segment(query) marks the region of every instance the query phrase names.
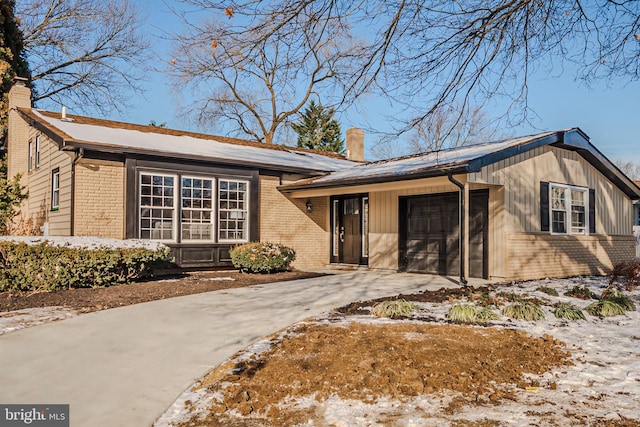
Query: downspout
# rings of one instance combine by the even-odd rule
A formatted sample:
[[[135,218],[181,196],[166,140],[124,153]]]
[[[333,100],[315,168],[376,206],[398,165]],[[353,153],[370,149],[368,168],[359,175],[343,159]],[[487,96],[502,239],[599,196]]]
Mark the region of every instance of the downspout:
[[[70,196],[71,200],[70,215],[70,236],[75,236],[75,187],[76,182],[75,178],[76,174],[75,172],[76,166],[79,161],[84,155],[84,148],[80,147],[77,151],[74,151],[75,155],[71,167],[71,181]]]
[[[464,237],[466,232],[465,227],[465,220],[464,216],[465,210],[465,204],[464,185],[453,177],[452,173],[448,171],[447,176],[450,182],[457,186],[459,189],[459,227],[460,231],[459,235],[459,239],[460,275],[460,283],[466,286],[467,282],[465,276],[465,260],[464,241]]]

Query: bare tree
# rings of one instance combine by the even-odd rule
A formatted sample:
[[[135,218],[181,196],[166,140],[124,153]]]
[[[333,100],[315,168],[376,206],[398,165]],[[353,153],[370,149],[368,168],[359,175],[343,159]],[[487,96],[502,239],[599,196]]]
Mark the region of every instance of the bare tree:
[[[121,110],[130,96],[130,91],[140,91],[140,82],[148,55],[148,43],[141,33],[138,12],[129,1],[91,0],[27,0],[19,2],[16,11],[24,37],[24,48],[32,73],[32,82],[35,88],[34,102],[45,100],[85,110],[96,110],[104,112],[114,109]]]
[[[416,154],[436,151],[484,142],[501,140],[507,136],[499,129],[496,122],[492,120],[478,107],[465,109],[450,107],[442,107],[429,116],[424,120],[418,122],[405,136],[405,142],[393,134],[382,136],[372,148],[372,151],[377,158],[383,159],[406,154]]]
[[[256,23],[252,17],[228,7],[216,7],[215,2],[193,1],[196,5],[213,9],[212,18],[190,25],[189,31],[178,36],[174,57],[171,67],[181,86],[192,91],[196,101],[187,108],[187,114],[194,116],[201,125],[210,127],[223,122],[231,133],[272,144],[276,133],[282,125],[292,120],[312,96],[322,90],[327,91],[340,76],[352,72],[347,58],[357,44],[349,37],[349,29],[338,20],[331,19],[334,13],[341,17],[342,12],[333,5],[316,7],[312,2],[291,2],[285,6],[290,9],[290,19],[271,21],[266,11]],[[191,16],[184,16],[184,22],[190,24]]]
[[[275,58],[272,53],[277,46],[280,54],[294,47],[295,55],[312,55],[317,43],[292,43],[290,28],[296,28],[301,37],[307,37],[319,28],[329,28],[331,39],[344,40],[346,32],[356,28],[362,36],[355,47],[332,56],[332,73],[324,75],[341,84],[342,101],[348,103],[370,92],[381,93],[402,107],[398,113],[413,119],[397,123],[397,134],[409,131],[450,105],[458,105],[464,110],[498,96],[511,100],[512,121],[526,120],[528,116],[528,80],[533,72],[542,69],[550,73],[562,73],[564,64],[570,62],[579,65],[579,78],[591,79],[621,77],[629,82],[639,78],[640,38],[640,9],[635,1],[597,0],[586,2],[579,0],[462,0],[458,1],[440,0],[425,2],[421,0],[360,1],[330,0],[230,0],[223,2],[208,0],[190,0],[220,15],[232,15],[231,22],[240,17],[232,34],[250,35],[260,48],[269,47],[267,58]],[[229,97],[216,96],[224,102],[234,103],[238,113],[254,105],[251,101],[237,102],[239,97],[231,89]],[[228,87],[251,92],[255,89],[235,75],[226,77]],[[284,60],[279,56],[279,74],[283,66],[300,69],[300,62]],[[244,39],[238,51],[258,57],[256,49],[248,48]],[[238,69],[242,61],[229,61],[219,64]],[[342,70],[346,57],[351,68],[337,78],[335,74]],[[208,35],[221,33],[218,27]],[[303,67],[305,73],[310,76],[312,71]],[[213,74],[202,74],[214,78]]]
[[[483,142],[500,140],[504,136],[479,107],[470,108],[465,111],[449,107],[439,109],[418,124],[409,134],[409,145],[411,153],[421,153],[440,150],[446,148],[451,148]]]
[[[640,180],[640,164],[630,161],[617,160],[614,163],[621,171],[631,179],[636,181]]]

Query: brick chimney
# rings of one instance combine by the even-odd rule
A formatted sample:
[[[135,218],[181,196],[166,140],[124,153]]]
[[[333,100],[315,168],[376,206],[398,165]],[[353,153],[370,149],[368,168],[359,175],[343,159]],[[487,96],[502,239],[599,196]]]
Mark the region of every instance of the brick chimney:
[[[27,184],[28,143],[29,137],[29,126],[25,120],[17,113],[16,108],[31,108],[31,90],[27,85],[28,79],[20,77],[13,78],[14,84],[11,88],[8,95],[8,129],[5,147],[7,154],[7,174],[9,178],[13,177],[17,173],[23,173],[21,181],[23,185]]]
[[[364,131],[356,127],[352,127],[346,131],[346,155],[348,160],[359,162],[364,162]]]

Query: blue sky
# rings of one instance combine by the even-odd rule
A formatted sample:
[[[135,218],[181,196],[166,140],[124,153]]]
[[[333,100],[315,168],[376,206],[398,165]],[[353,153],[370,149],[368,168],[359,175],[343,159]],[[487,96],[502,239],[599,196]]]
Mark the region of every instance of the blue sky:
[[[619,81],[608,85],[603,82],[597,82],[590,87],[574,79],[575,73],[570,69],[558,76],[550,77],[541,74],[533,76],[529,83],[529,104],[540,117],[534,121],[535,127],[527,125],[506,129],[505,134],[523,135],[545,130],[554,130],[577,126],[586,132],[597,147],[612,160],[633,161],[640,164],[640,82]],[[188,101],[172,90],[172,80],[161,73],[150,73],[144,85],[146,92],[144,96],[137,96],[129,101],[133,107],[124,114],[115,114],[106,118],[143,124],[147,124],[152,120],[158,123],[166,122],[168,127],[187,130],[195,130],[195,126],[178,116],[178,107]],[[159,38],[163,30],[180,31],[180,20],[170,12],[165,4],[156,0],[135,0],[146,17],[145,28],[149,31],[152,44],[163,62],[170,60],[169,43]],[[356,108],[338,117],[344,130],[353,126],[364,126],[368,123],[385,123],[377,117],[382,110],[389,115],[389,104],[382,101],[370,100],[367,105],[367,114],[361,113]],[[504,107],[499,104],[484,111],[489,115],[500,114]],[[365,139],[368,146],[374,143],[372,135]]]

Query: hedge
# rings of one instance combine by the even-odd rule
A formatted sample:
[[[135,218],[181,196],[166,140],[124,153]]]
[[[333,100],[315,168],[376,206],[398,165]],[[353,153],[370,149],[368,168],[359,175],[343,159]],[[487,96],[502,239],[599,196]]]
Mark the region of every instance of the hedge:
[[[54,246],[45,242],[30,245],[23,242],[0,241],[0,291],[50,291],[75,288],[85,288],[106,287],[129,282],[135,279],[151,276],[155,267],[167,261],[169,256],[169,248],[165,247],[156,249],[134,248],[100,248],[94,249]]]
[[[288,270],[289,266],[295,259],[295,252],[292,248],[279,244],[267,242],[256,242],[242,245],[231,249],[230,253],[232,262],[235,268],[238,268],[241,272],[258,273],[271,273]]]

